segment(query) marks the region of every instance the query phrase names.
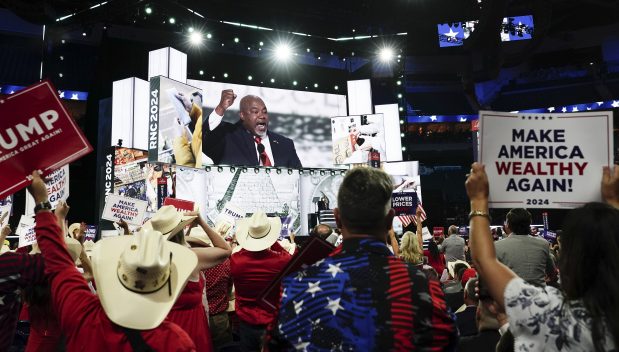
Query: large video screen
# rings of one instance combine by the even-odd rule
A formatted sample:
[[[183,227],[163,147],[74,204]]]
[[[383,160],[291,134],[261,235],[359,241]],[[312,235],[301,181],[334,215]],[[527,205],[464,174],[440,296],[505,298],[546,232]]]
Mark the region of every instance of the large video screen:
[[[209,123],[204,126],[202,149],[205,155],[213,164],[254,166],[265,165],[261,150],[268,155],[270,166],[296,168],[330,168],[334,166],[332,152],[331,125],[331,117],[347,115],[346,97],[342,95],[269,88],[208,81],[188,80],[188,84],[196,87],[203,92],[203,112]],[[223,119],[211,129],[211,113],[219,104],[224,90],[231,90],[236,97],[223,113]],[[259,147],[253,136],[261,133],[267,137],[263,144],[263,148]],[[245,111],[241,111],[241,102],[244,97],[247,103]],[[264,116],[265,109],[268,117]]]
[[[501,39],[503,42],[510,41],[527,40],[532,38],[534,27],[533,16],[529,15],[527,16],[512,16],[504,18],[501,27]]]

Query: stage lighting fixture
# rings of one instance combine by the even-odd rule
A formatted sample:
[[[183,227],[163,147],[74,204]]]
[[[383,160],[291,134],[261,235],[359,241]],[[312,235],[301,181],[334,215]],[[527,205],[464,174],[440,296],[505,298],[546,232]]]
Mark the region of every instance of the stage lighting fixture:
[[[63,73],[60,73],[58,74],[61,79],[63,77]]]
[[[402,98],[402,94],[398,94],[397,97],[401,99]]]
[[[263,46],[264,44],[261,40],[259,43],[260,46]]]
[[[336,85],[335,87],[334,85],[334,89],[337,90],[340,88]]]
[[[82,32],[82,36],[85,36],[83,37],[87,36],[87,33],[86,32]]]
[[[251,81],[253,78],[250,74],[248,77],[248,81],[249,79]]]
[[[307,52],[309,53],[310,52],[310,48],[307,48],[306,51]]]
[[[176,22],[174,17],[170,17],[168,21],[170,24],[175,24],[175,22]]]
[[[235,37],[234,40],[235,43],[238,43],[239,42],[239,38],[237,37]]]
[[[403,111],[403,107],[399,107],[399,111],[402,112]]]
[[[315,87],[313,88],[318,88],[318,84],[316,83],[315,82],[313,86]]]
[[[275,79],[273,78],[271,78],[270,81],[271,83],[275,83]]]
[[[275,49],[275,58],[279,61],[287,61],[291,58],[292,54],[292,50],[289,45],[285,44],[278,44]]]
[[[228,76],[227,72],[226,74],[225,72],[223,75],[224,78],[227,78]]]
[[[402,84],[400,80],[396,81],[396,83],[398,86]]]
[[[204,73],[203,69],[202,71],[201,69],[199,72],[200,75],[203,75]]]
[[[150,7],[146,7],[145,9],[145,13],[147,14],[151,14],[152,12],[152,8]]]
[[[212,38],[212,34],[211,33],[207,33],[207,38],[210,39]]]
[[[402,132],[400,136],[402,137],[400,138],[403,138],[405,137],[405,134],[403,133]]]
[[[189,27],[188,30],[189,34],[190,33],[194,32],[194,28],[193,27]]]
[[[193,45],[199,45],[202,43],[203,39],[202,33],[198,32],[192,32],[189,37],[190,43]]]
[[[384,47],[386,48],[382,48],[379,52],[379,58],[381,62],[386,63],[393,61],[394,55],[393,49],[392,49],[388,47]]]
[[[292,83],[295,87],[297,85],[297,81],[293,81]]]

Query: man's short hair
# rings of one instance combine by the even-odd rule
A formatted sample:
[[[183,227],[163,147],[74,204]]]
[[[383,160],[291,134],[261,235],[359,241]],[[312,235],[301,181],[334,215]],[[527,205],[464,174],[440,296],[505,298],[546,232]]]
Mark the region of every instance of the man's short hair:
[[[311,233],[313,235],[320,237],[321,239],[325,239],[333,233],[333,230],[329,225],[325,224],[317,224],[313,229]]]
[[[450,235],[457,234],[459,230],[459,227],[455,225],[451,225],[448,229],[448,235]]]
[[[390,176],[383,171],[378,169],[367,167],[358,167],[348,171],[340,187],[337,199],[340,216],[343,226],[354,232],[371,232],[378,229],[384,224],[385,218],[391,208],[391,201],[393,188],[393,184]]]
[[[518,235],[529,235],[531,230],[531,226],[532,218],[531,214],[526,209],[522,208],[514,208],[509,211],[506,217],[507,224],[510,229],[514,233]]]

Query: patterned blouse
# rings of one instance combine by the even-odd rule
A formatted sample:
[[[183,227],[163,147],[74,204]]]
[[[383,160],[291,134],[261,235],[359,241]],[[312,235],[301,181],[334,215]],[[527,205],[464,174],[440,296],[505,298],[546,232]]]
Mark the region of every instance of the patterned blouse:
[[[591,330],[591,317],[580,300],[566,301],[560,290],[549,286],[542,288],[526,283],[522,278],[515,278],[510,281],[506,288],[504,297],[505,301],[505,308],[510,324],[510,329],[515,339],[515,351],[594,351]],[[606,351],[616,351],[610,332],[607,332],[604,347]]]

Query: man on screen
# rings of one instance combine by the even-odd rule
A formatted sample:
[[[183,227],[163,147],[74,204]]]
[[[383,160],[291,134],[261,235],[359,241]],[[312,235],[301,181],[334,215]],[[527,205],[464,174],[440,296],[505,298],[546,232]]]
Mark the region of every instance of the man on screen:
[[[240,100],[240,119],[237,123],[233,124],[222,121],[224,113],[234,102],[237,97],[231,89],[222,90],[220,102],[202,126],[203,136],[202,148],[204,153],[213,160],[215,164],[220,164],[254,166],[274,166],[294,168],[302,168],[301,163],[297,155],[293,140],[268,130],[269,120],[267,109],[263,100],[259,96],[247,95]]]

